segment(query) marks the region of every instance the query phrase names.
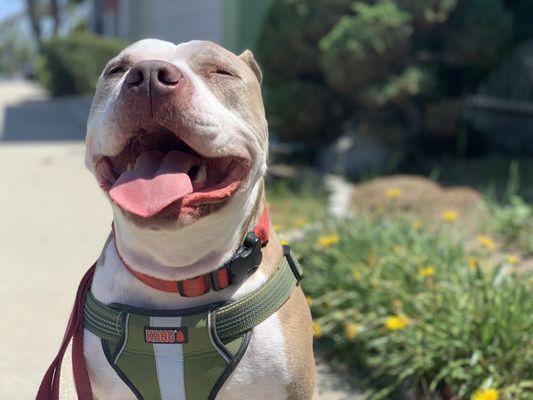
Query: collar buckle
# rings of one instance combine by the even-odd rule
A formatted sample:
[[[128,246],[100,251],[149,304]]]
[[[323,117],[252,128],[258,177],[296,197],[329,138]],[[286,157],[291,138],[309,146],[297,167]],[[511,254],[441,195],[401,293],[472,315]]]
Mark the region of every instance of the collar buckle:
[[[261,253],[262,244],[260,238],[253,232],[248,232],[244,240],[243,245],[239,247],[228,263],[229,270],[231,277],[232,284],[240,284],[244,279],[247,276],[258,268],[262,260],[262,251]]]

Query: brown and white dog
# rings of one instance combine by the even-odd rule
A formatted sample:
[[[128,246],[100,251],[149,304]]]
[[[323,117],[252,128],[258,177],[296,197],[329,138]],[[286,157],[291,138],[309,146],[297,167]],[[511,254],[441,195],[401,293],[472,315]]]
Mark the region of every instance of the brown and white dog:
[[[119,303],[154,309],[176,309],[239,298],[261,286],[274,271],[282,256],[280,241],[272,230],[259,269],[239,285],[191,299],[151,288],[138,280],[126,270],[117,253],[113,240],[126,263],[138,272],[166,280],[182,280],[212,271],[228,260],[257,221],[265,205],[264,186],[268,148],[268,131],[261,94],[261,72],[249,50],[238,56],[211,42],[194,41],[177,45],[163,41],[148,39],[134,43],[109,62],[99,80],[88,122],[86,163],[111,201],[114,215],[115,238],[108,240],[98,264],[92,284],[92,293],[103,303]],[[297,287],[281,309],[255,328],[245,355],[219,393],[217,399],[309,399],[316,397],[311,316],[301,289]],[[98,338],[85,329],[84,347],[92,388],[96,398],[110,400],[136,398],[106,361]],[[116,180],[131,177],[157,176],[164,169],[176,173],[172,182],[153,182],[154,187],[134,187],[125,185],[114,191]]]

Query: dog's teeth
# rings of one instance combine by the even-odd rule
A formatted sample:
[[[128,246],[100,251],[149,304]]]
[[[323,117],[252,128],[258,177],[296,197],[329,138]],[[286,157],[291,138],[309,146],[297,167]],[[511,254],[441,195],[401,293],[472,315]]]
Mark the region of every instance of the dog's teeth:
[[[204,183],[207,177],[206,167],[205,164],[201,164],[198,169],[193,181],[195,183]]]
[[[135,167],[136,161],[136,160],[134,161],[130,161],[127,165],[127,169],[128,171],[133,169]]]

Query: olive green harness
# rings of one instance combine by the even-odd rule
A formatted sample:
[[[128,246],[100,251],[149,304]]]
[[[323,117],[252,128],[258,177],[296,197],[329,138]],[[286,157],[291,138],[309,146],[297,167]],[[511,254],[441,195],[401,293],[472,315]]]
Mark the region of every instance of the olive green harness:
[[[268,281],[257,290],[236,301],[182,310],[149,310],[118,304],[105,305],[97,300],[89,290],[86,298],[84,312],[84,327],[100,338],[107,360],[119,376],[140,400],[195,400],[214,399],[222,386],[244,354],[250,339],[252,329],[277,311],[286,301],[302,276],[301,268],[291,257],[288,247],[284,245],[284,256],[277,270]]]

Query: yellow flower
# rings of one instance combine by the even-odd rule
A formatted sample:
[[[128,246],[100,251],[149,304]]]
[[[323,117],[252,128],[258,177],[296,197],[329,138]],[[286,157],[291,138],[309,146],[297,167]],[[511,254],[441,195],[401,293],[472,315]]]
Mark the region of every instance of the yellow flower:
[[[495,250],[497,246],[493,239],[489,236],[485,235],[479,235],[477,238],[480,245],[484,248],[488,250]]]
[[[403,329],[407,327],[409,323],[409,319],[404,315],[399,315],[395,316],[391,316],[386,319],[385,323],[385,327],[389,330],[399,330]]]
[[[429,277],[433,276],[436,272],[436,270],[434,266],[427,266],[429,267],[421,268],[419,269],[418,274],[423,277]]]
[[[360,280],[362,275],[361,271],[356,270],[352,272],[352,276],[355,281],[359,281]]]
[[[498,390],[493,388],[488,388],[490,389],[481,389],[476,391],[472,397],[472,400],[497,400],[500,398],[500,394]]]
[[[449,222],[453,222],[457,221],[459,217],[459,213],[457,211],[453,210],[447,210],[442,213],[441,217],[444,221]]]
[[[395,200],[401,197],[402,193],[400,189],[395,188],[391,188],[386,190],[386,197],[391,200]]]
[[[284,239],[282,239],[281,242],[282,245],[288,245],[288,241]]]
[[[422,227],[422,223],[419,219],[413,221],[411,226],[412,226],[413,229],[417,231],[421,229]]]
[[[336,243],[340,240],[340,236],[336,234],[333,234],[329,235],[323,236],[318,239],[317,243],[319,246],[324,248],[329,247]]]
[[[470,257],[468,261],[469,267],[472,269],[477,269],[479,265],[479,260],[475,257]]]
[[[282,227],[278,224],[275,224],[274,223],[273,228],[275,231],[279,231],[281,228]]]
[[[352,340],[356,337],[359,332],[359,327],[357,324],[353,323],[347,323],[344,328],[344,332],[346,337],[348,340]]]
[[[310,307],[313,301],[312,297],[308,295],[306,296],[305,297],[307,302]]]
[[[308,225],[308,220],[304,218],[296,218],[292,223],[293,227],[298,228],[305,226],[307,223]]]
[[[315,337],[320,338],[323,334],[322,326],[318,323],[317,322],[313,322],[313,333]]]
[[[511,255],[507,255],[507,263],[511,265],[516,265],[518,264],[520,260],[517,256],[510,254]]]

